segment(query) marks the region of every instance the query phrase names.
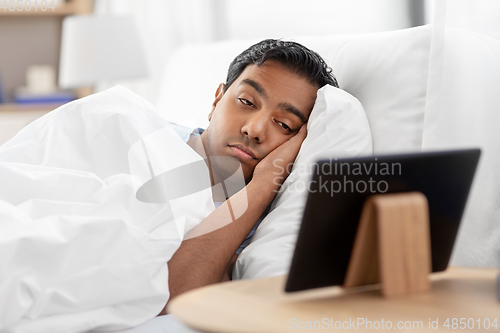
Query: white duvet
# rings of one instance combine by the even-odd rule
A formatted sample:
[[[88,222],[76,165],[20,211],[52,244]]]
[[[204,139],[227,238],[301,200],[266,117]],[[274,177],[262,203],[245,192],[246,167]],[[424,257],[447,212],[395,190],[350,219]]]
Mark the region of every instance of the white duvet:
[[[170,204],[142,202],[135,198],[138,188],[153,176],[179,166],[201,160],[198,156],[157,112],[149,102],[121,87],[117,87],[65,105],[29,125],[15,137],[0,148],[0,332],[85,332],[93,329],[114,330],[137,325],[159,313],[169,298],[167,262],[179,246],[183,236],[214,209],[210,189],[173,200]]]

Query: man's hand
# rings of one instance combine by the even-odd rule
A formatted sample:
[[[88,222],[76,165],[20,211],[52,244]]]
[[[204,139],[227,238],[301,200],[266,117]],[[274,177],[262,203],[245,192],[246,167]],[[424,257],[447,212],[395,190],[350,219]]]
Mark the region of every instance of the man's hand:
[[[259,162],[255,168],[251,182],[258,183],[262,185],[262,186],[271,187],[271,191],[277,192],[282,184],[288,176],[292,168],[292,166],[303,142],[307,135],[307,123],[304,123],[296,135],[295,135],[275,149]]]

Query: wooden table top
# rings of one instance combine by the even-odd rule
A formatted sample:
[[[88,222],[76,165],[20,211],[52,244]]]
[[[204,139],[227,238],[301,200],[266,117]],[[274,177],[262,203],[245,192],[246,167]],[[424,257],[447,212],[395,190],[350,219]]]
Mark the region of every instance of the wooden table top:
[[[496,297],[496,275],[498,270],[494,268],[474,268],[450,267],[445,272],[435,273],[430,276],[431,284],[431,292],[403,297],[386,299],[381,296],[380,285],[352,288],[331,287],[288,294],[283,291],[287,276],[260,279],[226,282],[197,289],[186,293],[169,302],[168,311],[188,325],[201,331],[234,333],[243,332],[293,332],[304,330],[335,330],[363,332],[385,331],[389,329],[395,332],[439,332],[443,331],[480,332],[500,332],[500,303]]]

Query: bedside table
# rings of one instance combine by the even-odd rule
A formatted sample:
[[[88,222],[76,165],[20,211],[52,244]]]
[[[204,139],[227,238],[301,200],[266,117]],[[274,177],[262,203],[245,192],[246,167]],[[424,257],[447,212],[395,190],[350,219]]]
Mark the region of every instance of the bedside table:
[[[202,331],[223,333],[254,332],[279,333],[277,332],[316,331],[373,332],[377,331],[412,332],[478,331],[483,332],[498,332],[500,325],[500,303],[496,301],[495,284],[496,268],[467,268],[451,267],[446,271],[430,275],[431,289],[430,293],[386,299],[381,296],[379,285],[375,285],[348,289],[337,287],[331,287],[288,294],[283,293],[286,276],[261,279],[226,282],[197,289],[179,296],[169,304],[168,311],[187,325]]]

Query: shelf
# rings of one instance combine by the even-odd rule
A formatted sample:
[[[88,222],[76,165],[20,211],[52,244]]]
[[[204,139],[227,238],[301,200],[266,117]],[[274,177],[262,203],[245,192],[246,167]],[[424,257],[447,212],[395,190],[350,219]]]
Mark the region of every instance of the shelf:
[[[16,10],[12,11],[1,9],[0,10],[0,16],[21,17],[33,16],[46,17],[63,16],[81,14],[88,14],[92,12],[92,1],[87,0],[83,1],[74,1],[76,0],[55,6],[54,10],[48,8],[44,11],[41,10],[40,7],[36,8],[33,5],[30,11],[23,10],[21,11]],[[9,1],[7,1],[7,8],[9,4]],[[31,0],[32,4],[35,0]],[[50,0],[46,1],[50,4]],[[39,2],[42,0],[36,0]],[[1,3],[3,6],[3,2],[0,2]]]
[[[68,5],[63,5],[55,8],[54,10],[50,9],[43,11],[38,7],[36,12],[34,8],[29,11],[12,11],[6,10],[8,11],[0,10],[0,16],[64,16],[69,15],[76,14],[74,9],[72,5],[66,4]]]
[[[14,101],[13,94],[16,88],[26,85],[25,79],[27,70],[31,65],[43,64],[58,68],[59,64],[63,19],[67,16],[92,14],[93,10],[94,0],[74,0],[54,1],[55,6],[54,10],[48,8],[41,12],[40,4],[46,5],[42,0],[37,0],[37,7],[35,7],[35,0],[0,0],[0,6],[7,6],[6,10],[0,7],[0,42],[2,53],[0,60],[0,66],[2,73],[3,92],[7,101]],[[33,111],[40,110],[49,111],[60,105],[37,104],[32,105],[0,104],[0,113],[20,111],[25,114],[29,110]],[[15,4],[23,5],[23,11],[18,11]],[[16,8],[15,11],[9,11],[9,5]],[[53,0],[43,0],[47,2],[47,8]],[[30,10],[26,11],[30,3],[32,5]]]
[[[53,110],[62,105],[66,103],[58,103],[36,104],[23,104],[7,103],[5,104],[0,104],[0,114],[4,113],[15,112],[32,111],[36,111],[47,112]]]

